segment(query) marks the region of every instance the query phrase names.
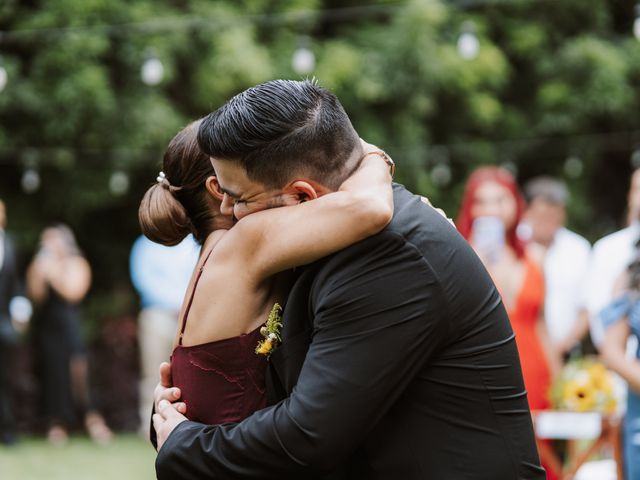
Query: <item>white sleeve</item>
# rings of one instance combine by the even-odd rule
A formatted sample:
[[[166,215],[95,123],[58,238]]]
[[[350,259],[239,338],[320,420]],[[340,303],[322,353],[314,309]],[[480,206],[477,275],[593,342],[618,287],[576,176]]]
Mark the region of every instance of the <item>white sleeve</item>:
[[[592,252],[586,277],[584,292],[584,304],[587,309],[589,315],[590,331],[592,340],[595,346],[599,347],[603,339],[604,329],[599,319],[599,313],[610,299],[612,285],[607,286],[610,282],[607,278],[608,276],[606,266],[606,255],[602,248],[602,245],[596,244]]]

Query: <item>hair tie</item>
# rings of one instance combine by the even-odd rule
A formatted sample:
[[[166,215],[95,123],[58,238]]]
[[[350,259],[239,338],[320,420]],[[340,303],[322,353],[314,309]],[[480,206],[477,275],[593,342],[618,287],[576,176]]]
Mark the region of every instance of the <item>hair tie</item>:
[[[170,183],[166,177],[165,173],[162,171],[160,171],[156,179],[157,183],[165,187],[170,191],[173,192],[174,188]]]
[[[169,180],[166,177],[165,173],[162,171],[160,171],[156,179],[157,183],[163,186],[172,193],[182,190],[182,187],[176,187],[170,184]]]

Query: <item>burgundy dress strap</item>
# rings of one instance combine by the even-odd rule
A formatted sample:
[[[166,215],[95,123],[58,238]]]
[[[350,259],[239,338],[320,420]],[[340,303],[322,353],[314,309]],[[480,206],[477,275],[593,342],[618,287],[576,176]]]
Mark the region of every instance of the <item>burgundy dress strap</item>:
[[[197,285],[203,272],[204,267],[211,254],[213,250],[212,248],[206,256],[202,264],[199,269],[195,279],[192,291],[186,308],[183,316],[181,329],[179,337],[178,345],[182,346],[182,341],[184,333],[186,328],[187,318],[189,312],[193,301]]]

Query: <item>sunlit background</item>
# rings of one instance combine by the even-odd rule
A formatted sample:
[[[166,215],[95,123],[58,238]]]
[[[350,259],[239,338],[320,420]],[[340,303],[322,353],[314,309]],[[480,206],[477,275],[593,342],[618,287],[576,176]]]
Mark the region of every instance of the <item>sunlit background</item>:
[[[164,147],[180,127],[220,106],[237,92],[269,79],[314,77],[341,100],[361,137],[384,148],[397,162],[397,179],[455,217],[467,175],[480,164],[499,164],[514,172],[520,182],[544,173],[564,179],[570,188],[569,226],[592,242],[624,225],[627,189],[631,169],[640,166],[640,7],[630,0],[541,0],[393,1],[333,0],[1,0],[0,5],[0,197],[7,203],[8,229],[15,238],[24,268],[36,250],[40,230],[54,220],[70,224],[93,269],[93,287],[84,304],[84,331],[89,343],[96,396],[109,424],[118,432],[131,432],[132,451],[137,452],[137,365],[136,318],[139,300],[130,282],[128,259],[132,243],[139,234],[137,210],[142,194],[157,176]],[[21,433],[28,438],[41,434],[35,398],[39,387],[30,372],[28,331],[20,351],[17,413]],[[25,446],[0,452],[0,473],[6,462],[28,462],[30,439]],[[140,440],[138,459],[152,471],[153,451]],[[122,472],[119,478],[142,478],[142,474]]]

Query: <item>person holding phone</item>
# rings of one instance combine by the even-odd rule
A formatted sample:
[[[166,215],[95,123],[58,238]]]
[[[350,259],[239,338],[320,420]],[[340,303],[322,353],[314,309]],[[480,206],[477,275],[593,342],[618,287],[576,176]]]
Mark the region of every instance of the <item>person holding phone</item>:
[[[554,352],[543,316],[544,308],[544,280],[542,272],[535,262],[526,255],[523,242],[517,237],[516,230],[525,209],[525,201],[512,174],[502,168],[490,166],[476,169],[467,181],[461,209],[456,224],[460,232],[470,243],[483,262],[499,290],[508,313],[516,338],[529,403],[531,410],[543,410],[551,407],[548,392],[553,375],[559,370],[561,363],[559,356]]]
[[[70,228],[63,224],[55,224],[43,229],[40,239],[40,247],[27,271],[27,284],[29,295],[37,306],[33,324],[33,337],[37,358],[37,369],[41,380],[44,412],[48,423],[47,437],[52,446],[62,446],[68,442],[68,428],[76,423],[76,408],[84,414],[84,426],[94,442],[103,445],[110,442],[112,433],[101,414],[94,408],[89,389],[89,366],[85,343],[82,337],[80,304],[88,293],[91,282],[91,267],[81,251]]]

